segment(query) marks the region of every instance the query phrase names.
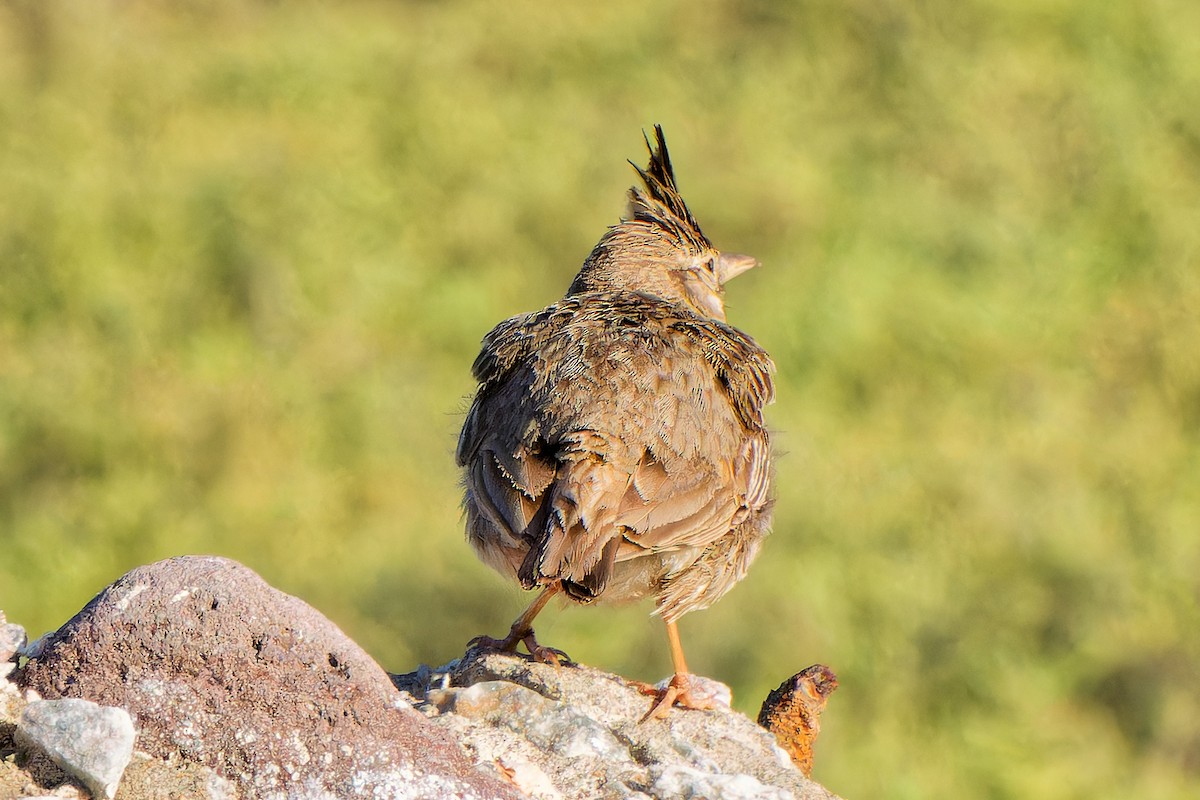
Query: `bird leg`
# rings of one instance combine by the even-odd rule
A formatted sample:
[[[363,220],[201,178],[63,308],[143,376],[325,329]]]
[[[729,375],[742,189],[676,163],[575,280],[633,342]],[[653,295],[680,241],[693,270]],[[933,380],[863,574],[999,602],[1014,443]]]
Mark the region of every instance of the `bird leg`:
[[[513,623],[507,636],[501,640],[486,636],[477,636],[467,644],[468,649],[474,647],[511,653],[516,653],[518,645],[523,643],[535,661],[559,666],[564,661],[569,663],[570,659],[564,651],[541,645],[536,640],[531,622],[550,600],[563,589],[558,582],[546,585],[530,605]]]
[[[715,705],[712,700],[694,693],[680,640],[676,621],[671,621],[666,623],[674,674],[665,687],[661,689],[644,685],[640,690],[658,698],[639,723],[651,718],[664,719],[673,705],[678,705],[683,708],[698,710],[713,709]]]

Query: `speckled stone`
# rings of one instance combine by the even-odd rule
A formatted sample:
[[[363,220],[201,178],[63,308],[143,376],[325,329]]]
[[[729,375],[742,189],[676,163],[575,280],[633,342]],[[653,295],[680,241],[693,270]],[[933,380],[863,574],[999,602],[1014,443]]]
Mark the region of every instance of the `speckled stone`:
[[[516,798],[522,796],[491,767],[482,771],[465,758],[461,748],[405,703],[384,672],[361,648],[310,606],[267,585],[258,575],[238,563],[215,557],[180,557],[133,570],[102,592],[61,629],[45,640],[40,655],[15,673],[16,681],[48,698],[82,697],[129,710],[139,731],[138,749],[158,758],[204,766],[236,784],[243,796],[259,798],[377,797],[382,798]]]
[[[837,800],[832,793],[804,776],[776,744],[773,736],[746,716],[723,705],[708,711],[672,709],[665,720],[641,720],[652,701],[636,686],[615,675],[579,665],[555,667],[502,653],[470,651],[461,659],[438,669],[425,668],[393,679],[434,722],[464,743],[479,761],[504,765],[519,788],[537,798],[584,797],[600,800],[634,800],[690,798],[728,800]]]

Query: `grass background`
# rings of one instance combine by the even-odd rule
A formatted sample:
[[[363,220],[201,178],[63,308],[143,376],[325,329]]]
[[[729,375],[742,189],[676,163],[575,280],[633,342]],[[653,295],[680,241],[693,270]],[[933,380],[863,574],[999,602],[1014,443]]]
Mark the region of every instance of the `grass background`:
[[[1200,5],[1182,0],[1098,4],[1080,1],[612,2],[596,8],[528,2],[11,2],[0,5],[0,607],[34,634],[56,627],[127,568],[180,553],[232,556],[325,612],[394,672],[453,658],[473,634],[503,632],[526,599],[475,561],[462,539],[452,447],[472,386],[468,369],[482,334],[500,319],[556,300],[605,226],[615,222],[643,151],[639,130],[663,123],[686,197],[717,246],[756,254],[765,265],[730,285],[729,317],[769,349],[779,365],[779,401],[769,412],[780,450],[776,531],[748,579],[719,605],[682,623],[692,668],[732,684],[737,707],[749,713],[780,680],[816,660],[833,666],[843,682],[828,708],[814,776],[848,798],[1192,798],[1200,788],[1200,109]],[[662,626],[642,609],[549,611],[541,636],[585,662],[653,681],[669,671]]]

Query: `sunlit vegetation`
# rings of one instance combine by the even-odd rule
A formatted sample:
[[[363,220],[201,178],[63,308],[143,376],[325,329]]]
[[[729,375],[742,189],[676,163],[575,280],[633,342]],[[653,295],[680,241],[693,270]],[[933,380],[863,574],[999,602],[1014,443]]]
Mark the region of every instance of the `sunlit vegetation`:
[[[818,660],[842,679],[826,713],[814,776],[848,798],[1193,798],[1200,786],[1200,4],[1188,2],[719,2],[509,3],[13,2],[0,6],[0,607],[34,634],[56,627],[126,569],[179,553],[232,556],[326,613],[394,672],[451,659],[474,634],[501,634],[526,599],[475,560],[463,540],[453,451],[479,338],[499,319],[555,300],[606,225],[616,221],[649,125],[663,123],[686,198],[717,245],[757,255],[765,265],[730,284],[729,317],[776,356],[780,399],[769,411],[780,451],[775,533],[748,579],[715,608],[683,620],[691,667],[732,684],[737,707],[749,712],[781,679]],[[547,611],[541,639],[588,663],[654,681],[670,670],[660,623],[640,608]]]

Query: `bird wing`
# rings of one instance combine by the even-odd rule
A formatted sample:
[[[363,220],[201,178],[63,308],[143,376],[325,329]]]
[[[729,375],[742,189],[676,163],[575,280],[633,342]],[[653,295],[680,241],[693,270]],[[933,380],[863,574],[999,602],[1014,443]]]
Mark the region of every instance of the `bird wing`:
[[[675,343],[670,352],[678,354],[663,361],[657,375],[652,430],[655,435],[645,439],[646,448],[634,468],[614,521],[625,530],[625,538],[639,549],[659,551],[707,546],[732,530],[751,513],[765,508],[770,501],[770,448],[761,410],[773,397],[770,359],[753,342],[730,326],[686,317],[676,320],[670,329]]]
[[[537,313],[506,319],[485,336],[472,370],[480,385],[460,433],[455,459],[464,472],[466,526],[468,539],[486,564],[515,577],[539,528],[543,528],[546,511],[545,493],[556,477],[558,463],[522,435],[530,426],[528,398],[532,381],[532,362],[548,325]]]

